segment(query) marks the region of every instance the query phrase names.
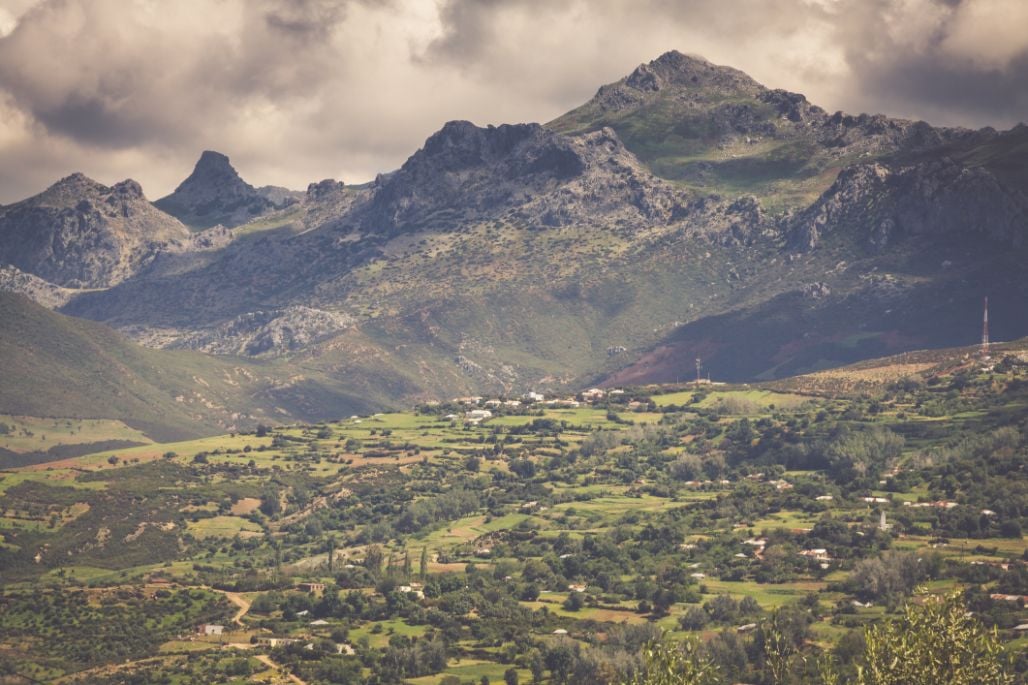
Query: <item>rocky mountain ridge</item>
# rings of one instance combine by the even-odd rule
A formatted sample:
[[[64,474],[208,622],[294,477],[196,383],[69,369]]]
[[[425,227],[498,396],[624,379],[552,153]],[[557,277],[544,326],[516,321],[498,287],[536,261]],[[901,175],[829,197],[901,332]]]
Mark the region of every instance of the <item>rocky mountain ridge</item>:
[[[0,263],[7,263],[59,286],[74,288],[100,288],[113,286],[138,272],[153,260],[160,251],[174,245],[181,245],[190,240],[190,231],[177,220],[157,209],[147,201],[138,183],[128,179],[109,188],[77,173],[62,179],[41,194],[20,202],[0,208]]]
[[[960,343],[961,329],[947,311],[974,312],[984,291],[1004,290],[997,305],[1015,311],[1028,292],[1017,276],[1027,228],[1028,163],[1017,152],[1028,138],[1021,131],[947,129],[876,115],[829,114],[800,95],[766,88],[736,70],[673,52],[647,63],[555,122],[480,127],[465,121],[448,122],[398,169],[360,187],[326,179],[269,204],[233,170],[226,156],[206,152],[179,194],[187,218],[222,216],[237,228],[216,227],[168,242],[114,286],[73,295],[62,311],[108,323],[151,345],[281,360],[403,400],[464,391],[512,392],[536,386],[674,380],[701,355],[715,374],[739,380],[775,377],[911,347]]]

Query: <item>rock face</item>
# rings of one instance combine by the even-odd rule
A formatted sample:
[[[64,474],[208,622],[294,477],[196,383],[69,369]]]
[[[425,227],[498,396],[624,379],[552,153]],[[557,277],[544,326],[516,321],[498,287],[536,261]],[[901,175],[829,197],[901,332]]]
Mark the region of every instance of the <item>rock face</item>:
[[[434,135],[399,170],[376,180],[371,201],[362,210],[362,223],[370,229],[392,233],[434,226],[451,227],[471,221],[503,219],[550,227],[575,223],[620,222],[624,225],[642,225],[658,221],[667,222],[681,210],[686,198],[643,168],[610,128],[575,137],[559,135],[537,124],[527,124],[480,127],[465,121],[450,122]]]
[[[174,343],[171,347],[200,350],[211,353],[250,356],[277,356],[306,347],[325,339],[353,325],[354,319],[346,315],[303,306],[293,306],[277,310],[263,310],[243,314],[213,329],[196,333]]]
[[[981,167],[967,168],[945,158],[907,166],[888,166],[881,164],[858,165],[844,170],[829,190],[813,205],[794,219],[790,229],[790,242],[795,248],[812,251],[829,233],[846,233],[874,251],[881,251],[901,238],[941,236],[959,234],[985,237],[1014,246],[1020,246],[1028,235],[1028,198],[1016,189],[1005,186],[989,171]]]
[[[240,225],[256,217],[297,202],[295,194],[285,189],[269,186],[258,190],[244,181],[232,166],[227,156],[213,151],[204,151],[190,176],[183,181],[172,194],[158,200],[153,204],[193,228],[206,228],[219,224],[229,227]]]
[[[31,274],[26,273],[11,265],[0,265],[0,291],[21,294],[50,309],[55,309],[67,303],[75,293],[73,289],[62,288]]]
[[[73,174],[55,184],[41,194],[18,203],[0,208],[0,263],[6,263],[58,285],[73,288],[95,288],[112,286],[134,274],[151,262],[158,253],[172,244],[189,239],[189,231],[182,223],[157,209],[147,201],[138,183],[128,179],[109,188],[80,174]]]

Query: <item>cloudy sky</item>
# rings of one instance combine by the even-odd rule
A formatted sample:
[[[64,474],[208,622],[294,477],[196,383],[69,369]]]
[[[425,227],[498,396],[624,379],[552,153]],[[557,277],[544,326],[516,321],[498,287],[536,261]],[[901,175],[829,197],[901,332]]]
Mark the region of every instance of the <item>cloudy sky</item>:
[[[167,193],[188,174],[202,149],[222,150],[250,183],[303,187],[327,176],[360,183],[397,166],[448,119],[469,119],[478,124],[549,120],[590,98],[600,84],[614,81],[671,48],[742,69],[766,85],[798,91],[829,110],[872,111],[954,125],[1008,127],[1028,117],[1028,3],[1023,0],[0,0],[0,204],[31,195],[74,170],[109,184],[130,176],[140,181],[151,199]]]

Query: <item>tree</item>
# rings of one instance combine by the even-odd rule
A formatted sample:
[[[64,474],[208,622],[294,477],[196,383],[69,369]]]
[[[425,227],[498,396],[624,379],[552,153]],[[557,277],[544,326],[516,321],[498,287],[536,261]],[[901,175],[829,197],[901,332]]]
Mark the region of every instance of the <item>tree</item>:
[[[623,685],[712,685],[721,681],[714,663],[700,654],[697,641],[688,641],[677,643],[662,641],[650,644],[643,652],[643,669],[632,679]]]
[[[518,673],[515,668],[508,668],[503,675],[505,685],[518,685],[519,681]]]
[[[419,573],[420,579],[424,582],[428,575],[428,554],[427,547],[423,547],[422,550],[419,567]]]
[[[584,607],[585,603],[582,593],[572,591],[563,604],[564,609],[570,611],[578,611]]]
[[[1007,670],[1002,654],[1003,650],[994,630],[991,634],[967,609],[958,591],[944,597],[928,596],[920,592],[924,602],[907,604],[897,619],[872,626],[865,631],[865,665],[858,667],[857,685],[1006,685],[1014,682],[1013,677]]]
[[[260,511],[269,517],[273,516],[281,511],[281,504],[278,491],[274,489],[270,489],[261,494],[261,502],[259,506]]]
[[[554,682],[563,685],[569,682],[569,678],[580,651],[578,643],[566,638],[560,638],[550,645],[547,649],[544,657],[545,665],[551,672]]]
[[[336,546],[336,541],[334,535],[329,535],[327,541],[328,552],[327,561],[327,568],[330,575],[333,571],[334,558]]]

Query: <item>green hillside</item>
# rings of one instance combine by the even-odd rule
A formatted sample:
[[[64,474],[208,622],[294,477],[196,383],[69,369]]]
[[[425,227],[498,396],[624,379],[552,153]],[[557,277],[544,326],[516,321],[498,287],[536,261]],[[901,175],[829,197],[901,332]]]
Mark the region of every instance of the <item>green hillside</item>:
[[[339,415],[371,406],[369,402],[339,390],[330,378],[305,378],[297,370],[241,359],[218,357],[192,352],[151,350],[138,346],[104,325],[56,314],[19,295],[0,292],[0,358],[3,368],[3,381],[0,385],[0,414],[81,419],[118,419],[159,441],[222,432],[234,426],[253,426],[259,421],[281,421],[300,416]],[[318,395],[316,404],[307,396]]]

